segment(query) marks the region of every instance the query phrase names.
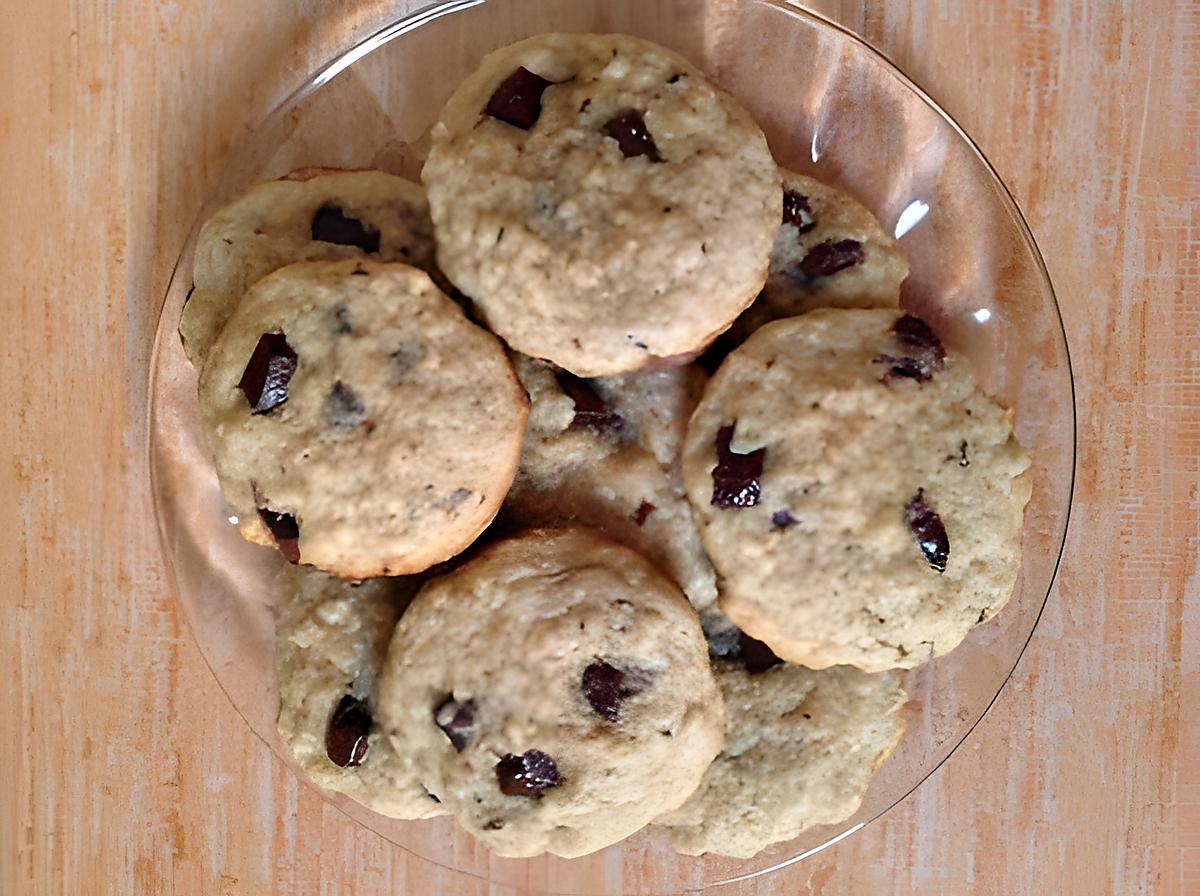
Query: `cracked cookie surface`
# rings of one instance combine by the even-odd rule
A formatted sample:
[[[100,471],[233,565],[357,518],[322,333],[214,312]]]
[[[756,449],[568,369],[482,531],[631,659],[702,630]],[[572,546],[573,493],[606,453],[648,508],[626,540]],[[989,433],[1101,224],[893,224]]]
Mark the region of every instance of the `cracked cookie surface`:
[[[761,300],[769,310],[771,319],[797,315],[821,307],[897,307],[902,283],[908,272],[908,263],[897,244],[868,209],[844,191],[803,175],[782,169],[784,195],[782,221],[772,250],[770,272]]]

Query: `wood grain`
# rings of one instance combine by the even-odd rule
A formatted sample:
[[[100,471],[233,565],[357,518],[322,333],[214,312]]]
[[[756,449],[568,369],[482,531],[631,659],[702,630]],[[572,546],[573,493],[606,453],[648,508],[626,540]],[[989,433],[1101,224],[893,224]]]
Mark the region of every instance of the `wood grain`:
[[[141,5],[99,0],[8,0],[0,36],[0,268],[6,330],[0,363],[3,533],[0,538],[0,894],[515,894],[516,890],[458,881],[354,825],[293,778],[248,731],[221,693],[182,625],[163,575],[149,502],[145,444],[146,375],[159,300],[190,220],[233,143],[353,26],[417,3],[201,0]],[[880,0],[831,0],[816,6],[882,47],[977,139],[1021,202],[1049,262],[1074,355],[1081,436],[1075,514],[1058,586],[1014,680],[968,743],[918,792],[882,821],[796,868],[719,892],[731,894],[1200,894],[1200,526],[1200,4],[1167,0]]]

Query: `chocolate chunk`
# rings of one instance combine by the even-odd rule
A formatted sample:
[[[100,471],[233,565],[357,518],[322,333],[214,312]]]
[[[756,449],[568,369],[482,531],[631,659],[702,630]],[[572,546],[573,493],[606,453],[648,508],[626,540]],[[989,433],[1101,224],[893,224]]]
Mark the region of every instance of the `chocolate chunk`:
[[[627,675],[604,660],[596,659],[585,668],[581,677],[581,690],[595,712],[611,722],[618,722],[620,718],[620,708],[624,701],[640,692],[646,683],[646,675]]]
[[[937,512],[927,504],[923,497],[923,488],[904,507],[903,517],[906,525],[912,533],[931,568],[941,574],[945,571],[950,550],[947,532],[941,519]]]
[[[646,126],[641,112],[635,109],[628,109],[607,122],[601,129],[604,135],[615,140],[624,156],[628,158],[646,156],[653,162],[663,161],[654,141]]]
[[[566,395],[571,398],[575,406],[575,414],[572,425],[588,426],[600,429],[619,430],[625,425],[623,418],[607,406],[604,401],[585,380],[565,371],[557,371],[555,375],[559,386]]]
[[[435,710],[435,722],[448,737],[457,752],[461,752],[473,742],[476,732],[476,715],[477,705],[475,699],[469,699],[459,703],[449,698]]]
[[[882,354],[875,359],[875,363],[890,365],[889,369],[882,379],[885,383],[894,378],[904,378],[913,379],[922,382],[930,379],[931,375],[918,359]]]
[[[789,510],[784,509],[772,513],[772,522],[775,527],[782,529],[788,528],[797,524],[799,520],[793,516]]]
[[[630,518],[640,527],[643,526],[646,520],[657,508],[653,503],[643,500]]]
[[[738,643],[738,656],[748,672],[752,674],[757,674],[783,662],[765,643],[751,637],[744,632],[739,632]]]
[[[715,442],[717,462],[711,474],[713,484],[712,505],[724,508],[742,508],[754,506],[759,502],[761,493],[760,483],[766,451],[766,447],[744,454],[733,452],[731,448],[734,426],[730,425],[719,428]]]
[[[914,315],[904,314],[894,323],[891,330],[905,346],[912,347],[935,355],[939,361],[944,359],[944,348],[940,340],[926,322]]]
[[[561,784],[562,780],[553,758],[539,750],[531,749],[519,755],[507,754],[501,758],[495,767],[496,774],[501,792],[510,796],[537,796],[546,790]]]
[[[619,710],[622,699],[622,685],[625,674],[610,664],[601,660],[595,660],[584,669],[581,678],[581,690],[595,712],[610,721],[616,722],[619,717]]]
[[[799,233],[804,233],[813,229],[816,225],[816,221],[807,197],[793,191],[785,190],[783,194],[783,207],[782,222],[797,227]]]
[[[299,531],[298,522],[295,517],[287,513],[277,512],[265,507],[258,507],[258,514],[271,533],[280,552],[289,563],[296,564],[300,563],[300,553],[298,545]]]
[[[522,66],[513,71],[494,91],[484,109],[485,114],[519,128],[529,130],[537,121],[540,115],[542,94],[548,86],[554,83],[530,71]]]
[[[964,440],[961,443],[959,447],[959,466],[966,467],[970,465],[970,461],[968,457],[968,442]]]
[[[366,756],[368,749],[368,737],[372,724],[372,717],[365,703],[348,694],[341,698],[331,718],[327,729],[325,741],[327,754],[330,760],[341,768],[360,766]]]
[[[340,206],[328,202],[315,212],[311,225],[311,236],[313,240],[342,245],[356,246],[367,253],[378,253],[380,245],[380,234],[377,229],[345,214]]]
[[[238,388],[242,391],[254,414],[263,414],[287,401],[287,386],[296,370],[298,362],[296,353],[288,343],[284,334],[279,331],[261,335],[238,383]]]
[[[938,337],[924,321],[912,315],[906,314],[899,318],[891,328],[906,353],[900,357],[884,354],[875,359],[875,363],[886,364],[890,368],[883,381],[899,377],[915,379],[919,382],[927,381],[945,366],[945,349]]]
[[[831,275],[861,262],[864,257],[863,245],[856,240],[846,239],[836,241],[828,240],[813,247],[793,270],[797,271],[805,278],[811,280]]]
[[[497,818],[492,818],[483,825],[484,830],[502,830],[506,823],[501,819]]]
[[[324,409],[326,418],[330,425],[339,429],[352,429],[364,420],[366,415],[366,409],[354,391],[339,379],[334,384],[326,399]]]

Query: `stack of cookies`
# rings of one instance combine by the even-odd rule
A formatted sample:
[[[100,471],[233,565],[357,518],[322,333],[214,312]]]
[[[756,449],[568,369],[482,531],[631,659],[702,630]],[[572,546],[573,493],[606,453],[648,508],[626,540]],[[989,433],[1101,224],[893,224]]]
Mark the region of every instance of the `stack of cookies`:
[[[199,400],[222,490],[243,535],[286,558],[277,604],[280,731],[310,778],[392,818],[450,815],[502,856],[584,855],[657,823],[681,852],[748,856],[813,826],[841,822],[857,812],[871,776],[902,736],[905,695],[895,674],[947,652],[1007,602],[1017,573],[1028,461],[1013,435],[1012,415],[977,388],[966,360],[898,304],[908,262],[871,213],[841,190],[778,168],[749,113],[677,54],[628,35],[543,35],[496,51],[455,91],[434,128],[420,187],[383,172],[310,169],[255,187],[214,215],[202,229],[180,330],[189,359],[200,369]]]

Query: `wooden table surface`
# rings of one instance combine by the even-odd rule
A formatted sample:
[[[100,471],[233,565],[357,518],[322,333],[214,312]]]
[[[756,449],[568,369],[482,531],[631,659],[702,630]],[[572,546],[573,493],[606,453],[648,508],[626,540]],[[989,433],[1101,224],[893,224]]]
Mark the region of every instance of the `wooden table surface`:
[[[146,377],[158,303],[191,219],[234,142],[333,45],[347,23],[366,23],[386,14],[384,2],[7,0],[0,35],[0,300],[3,304],[0,573],[0,894],[509,894],[510,890],[454,881],[348,821],[295,780],[247,729],[219,690],[182,623],[163,571],[149,503],[145,445]],[[785,873],[719,891],[731,894],[1200,894],[1200,531],[1200,4],[1190,0],[828,0],[817,7],[870,38],[938,99],[981,144],[1024,207],[1056,283],[1075,364],[1081,435],[1076,505],[1059,584],[1015,678],[971,739],[937,774],[883,821]]]

